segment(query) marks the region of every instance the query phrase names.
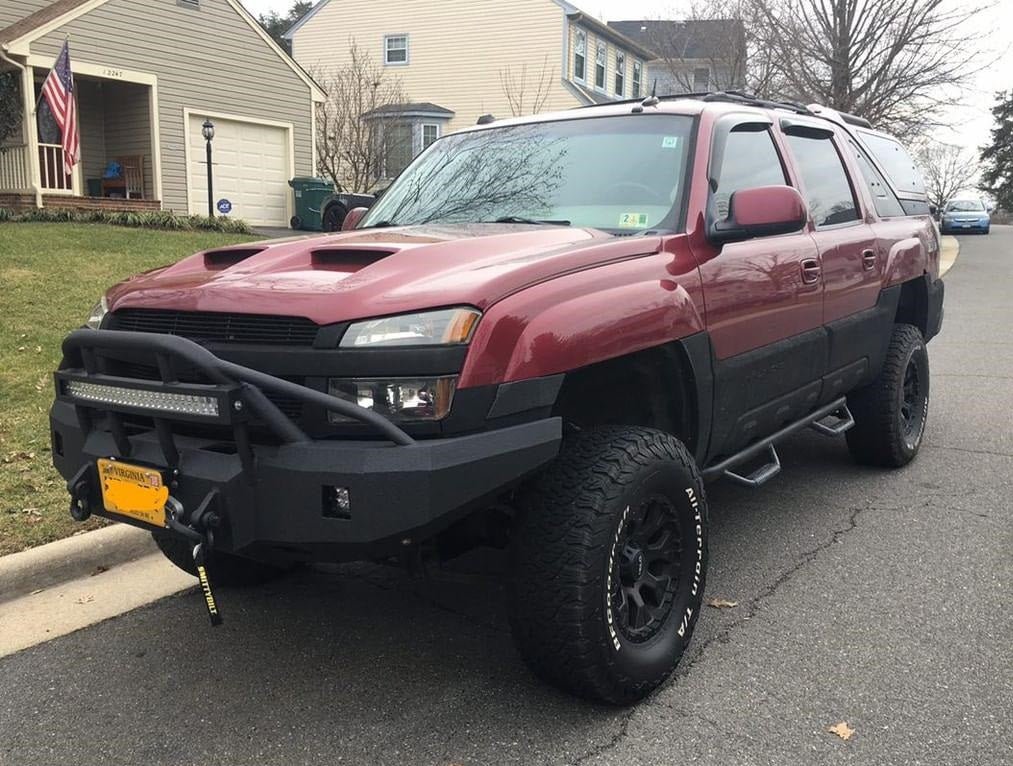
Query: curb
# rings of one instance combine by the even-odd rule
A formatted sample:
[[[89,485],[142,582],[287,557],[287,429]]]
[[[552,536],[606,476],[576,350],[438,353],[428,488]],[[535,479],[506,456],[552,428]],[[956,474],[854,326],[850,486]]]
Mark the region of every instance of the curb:
[[[959,256],[960,250],[960,244],[958,239],[951,235],[941,235],[940,270],[939,276],[942,277],[952,268]]]
[[[156,547],[149,534],[143,530],[126,524],[116,524],[9,555],[0,557],[0,604],[41,589],[93,574],[100,568],[104,570],[139,558],[155,551]]]

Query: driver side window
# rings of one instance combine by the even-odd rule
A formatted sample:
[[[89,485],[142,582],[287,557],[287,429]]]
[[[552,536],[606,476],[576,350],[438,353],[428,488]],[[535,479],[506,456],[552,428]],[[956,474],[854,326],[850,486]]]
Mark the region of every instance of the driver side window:
[[[728,204],[732,193],[741,189],[775,185],[786,185],[788,181],[779,155],[768,127],[760,124],[745,124],[732,129],[727,137],[720,170],[718,176],[718,187],[714,194],[717,215],[723,220],[728,214]]]

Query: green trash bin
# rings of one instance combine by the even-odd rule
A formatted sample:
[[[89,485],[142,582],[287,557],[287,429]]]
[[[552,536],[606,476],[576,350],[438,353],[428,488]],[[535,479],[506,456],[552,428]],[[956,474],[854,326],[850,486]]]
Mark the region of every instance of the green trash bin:
[[[323,203],[335,193],[334,185],[326,179],[314,177],[295,177],[288,182],[294,191],[294,206],[295,214],[290,221],[291,228],[304,230],[319,231],[323,230],[322,223]]]

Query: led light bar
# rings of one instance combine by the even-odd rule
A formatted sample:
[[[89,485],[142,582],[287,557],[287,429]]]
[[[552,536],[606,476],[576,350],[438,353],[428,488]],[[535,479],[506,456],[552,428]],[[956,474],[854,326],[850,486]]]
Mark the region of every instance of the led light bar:
[[[137,389],[68,379],[64,384],[64,390],[67,395],[85,401],[172,413],[178,413],[196,416],[219,417],[219,405],[217,397]]]

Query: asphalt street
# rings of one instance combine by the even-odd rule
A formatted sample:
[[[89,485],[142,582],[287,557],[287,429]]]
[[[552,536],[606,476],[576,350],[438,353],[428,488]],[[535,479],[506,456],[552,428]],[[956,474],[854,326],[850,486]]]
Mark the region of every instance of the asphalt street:
[[[989,237],[963,237],[961,257],[948,275],[944,332],[931,343],[932,395],[926,442],[916,463],[894,473],[853,466],[843,443],[807,431],[783,445],[783,474],[758,492],[720,483],[710,487],[712,555],[707,594],[739,602],[733,609],[704,609],[691,650],[670,683],[631,711],[592,706],[546,688],[528,673],[512,648],[503,613],[503,579],[497,558],[483,553],[423,582],[386,568],[361,565],[306,570],[262,589],[220,593],[226,625],[212,630],[194,590],[0,660],[0,763],[20,766],[58,764],[398,764],[716,764],[944,764],[977,765],[1013,763],[1013,244],[1013,228],[996,226]],[[844,720],[855,732],[847,742],[826,729]]]

